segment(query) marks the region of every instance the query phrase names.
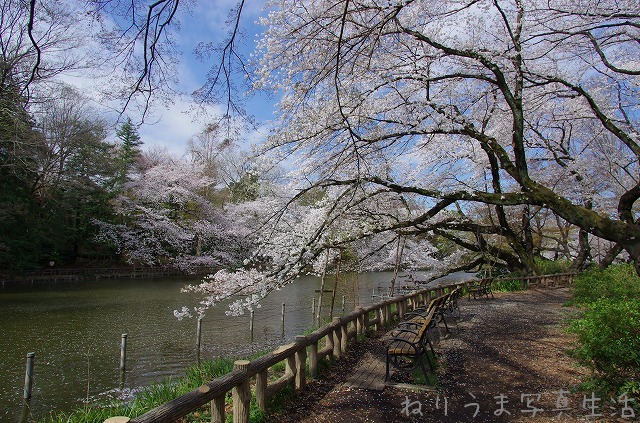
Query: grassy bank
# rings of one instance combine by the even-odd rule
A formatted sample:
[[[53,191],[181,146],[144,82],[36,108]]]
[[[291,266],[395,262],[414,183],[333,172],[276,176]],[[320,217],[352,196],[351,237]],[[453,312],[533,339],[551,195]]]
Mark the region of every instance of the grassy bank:
[[[41,420],[42,423],[101,423],[109,417],[118,416],[127,416],[133,418],[189,392],[196,389],[205,383],[232,371],[235,358],[218,358],[211,361],[204,361],[189,368],[183,377],[168,379],[143,388],[130,402],[116,399],[102,401],[79,408],[71,412],[54,412],[49,416]],[[184,418],[182,422],[199,423],[210,422],[210,411],[208,406],[203,406],[201,410],[194,412]],[[251,408],[251,422],[263,422],[265,417],[263,412],[252,401]],[[277,407],[278,403],[284,401],[291,391],[285,389],[272,400],[272,407]],[[256,359],[265,352],[256,354],[248,359]],[[230,405],[230,393],[227,400]],[[281,367],[284,369],[284,362]],[[228,416],[229,421],[232,416]]]

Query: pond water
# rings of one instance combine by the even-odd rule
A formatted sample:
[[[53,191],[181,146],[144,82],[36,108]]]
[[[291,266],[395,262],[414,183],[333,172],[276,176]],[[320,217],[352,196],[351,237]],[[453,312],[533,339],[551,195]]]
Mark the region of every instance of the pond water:
[[[82,405],[87,397],[93,400],[113,391],[121,385],[119,366],[121,334],[128,333],[125,389],[134,389],[169,377],[181,375],[195,361],[196,319],[176,320],[172,310],[197,304],[198,296],[180,293],[180,288],[199,279],[179,278],[114,280],[0,289],[0,417],[0,421],[17,421],[20,416],[26,357],[27,352],[36,352],[31,410],[32,419],[44,417],[52,410],[69,411]],[[314,326],[312,303],[320,284],[319,277],[306,276],[267,297],[255,312],[253,341],[249,329],[249,316],[226,317],[227,305],[219,305],[208,311],[202,323],[201,359],[207,359],[227,355],[242,356],[289,342],[295,336]],[[335,316],[342,314],[342,296],[345,296],[345,314],[359,305],[368,305],[380,300],[372,297],[373,290],[388,288],[392,272],[345,274],[336,292]],[[327,311],[331,293],[324,293],[323,310]],[[282,331],[281,315],[283,302],[285,306],[285,325]]]

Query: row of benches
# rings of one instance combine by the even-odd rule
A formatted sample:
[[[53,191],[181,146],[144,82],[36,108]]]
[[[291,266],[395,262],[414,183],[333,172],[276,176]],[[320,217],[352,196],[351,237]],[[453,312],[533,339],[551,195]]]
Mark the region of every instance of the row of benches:
[[[385,381],[389,380],[391,367],[401,373],[411,373],[420,368],[427,380],[427,372],[425,362],[433,371],[435,367],[429,356],[428,351],[436,356],[430,337],[430,331],[436,328],[440,330],[439,324],[443,323],[448,333],[449,329],[446,318],[454,315],[459,314],[458,300],[462,293],[462,288],[457,288],[450,292],[434,299],[425,307],[419,308],[405,314],[403,322],[399,323],[397,328],[387,333],[383,339],[386,351],[386,368]]]
[[[435,367],[428,354],[429,350],[436,357],[431,338],[430,331],[437,328],[440,333],[440,322],[444,325],[446,331],[450,332],[446,319],[450,316],[459,317],[459,310],[458,299],[463,295],[463,289],[459,287],[448,293],[434,299],[425,307],[419,308],[404,314],[404,321],[400,322],[397,328],[387,333],[383,339],[386,349],[386,370],[385,381],[389,380],[390,372],[392,367],[400,373],[411,373],[420,367],[427,380],[427,374],[425,362],[433,371]],[[474,299],[494,297],[492,289],[493,278],[486,278],[478,281],[474,284],[466,287],[469,301],[472,296]]]

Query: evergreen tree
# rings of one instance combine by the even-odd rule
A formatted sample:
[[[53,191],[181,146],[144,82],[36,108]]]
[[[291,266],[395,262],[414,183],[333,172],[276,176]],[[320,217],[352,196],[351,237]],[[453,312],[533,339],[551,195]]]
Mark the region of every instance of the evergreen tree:
[[[40,139],[37,132],[33,130],[33,122],[25,107],[25,101],[12,86],[0,86],[0,269],[11,270],[31,267],[33,262],[37,262],[39,249],[42,239],[33,218],[37,211],[38,205],[32,191],[35,180],[36,170],[34,159],[37,143]]]
[[[129,175],[134,172],[136,163],[141,153],[140,147],[143,143],[140,138],[137,127],[132,122],[129,117],[116,131],[116,135],[120,141],[119,152],[118,157],[120,165],[116,182],[121,190],[122,185],[129,180]]]

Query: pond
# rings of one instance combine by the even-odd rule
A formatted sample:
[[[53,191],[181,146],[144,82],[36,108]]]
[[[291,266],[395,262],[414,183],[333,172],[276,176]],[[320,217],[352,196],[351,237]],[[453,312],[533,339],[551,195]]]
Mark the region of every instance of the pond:
[[[195,363],[196,321],[192,319],[177,320],[173,315],[173,310],[197,304],[198,296],[179,292],[187,283],[196,283],[199,279],[177,278],[112,280],[1,289],[0,296],[0,421],[17,421],[20,416],[26,357],[27,352],[36,352],[31,411],[32,419],[44,417],[54,410],[69,411],[82,405],[88,396],[91,401],[115,391],[121,384],[119,368],[121,334],[128,333],[125,390],[138,388],[163,379],[183,374],[188,367]],[[208,311],[202,323],[201,359],[207,359],[227,355],[245,355],[289,342],[295,336],[314,326],[312,311],[313,297],[317,298],[320,281],[318,277],[306,276],[267,297],[255,314],[253,340],[249,330],[249,316],[231,317],[226,315],[227,305],[219,305]],[[345,274],[336,292],[335,316],[342,314],[342,297],[345,296],[345,314],[359,305],[368,305],[380,300],[372,297],[373,291],[386,289],[392,277],[392,272]],[[325,315],[332,295],[325,292],[323,300]],[[283,332],[281,318],[283,302],[285,306],[285,323]]]

